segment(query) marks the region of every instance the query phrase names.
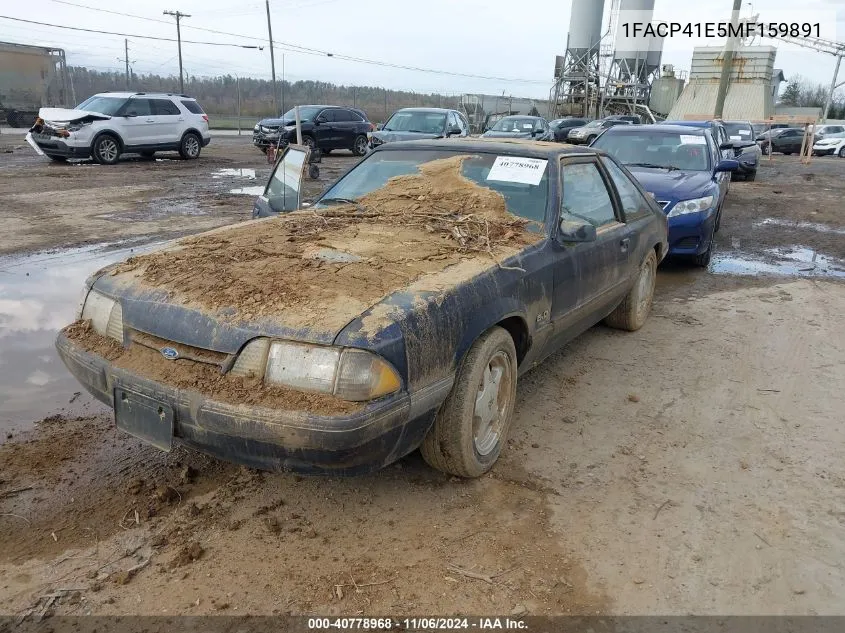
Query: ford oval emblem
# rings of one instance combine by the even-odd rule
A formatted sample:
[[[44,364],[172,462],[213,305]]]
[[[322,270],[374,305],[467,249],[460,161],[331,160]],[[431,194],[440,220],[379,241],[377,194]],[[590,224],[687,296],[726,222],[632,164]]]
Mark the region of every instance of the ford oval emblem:
[[[160,351],[165,358],[169,360],[174,360],[179,358],[179,352],[175,349],[171,347],[163,347]]]

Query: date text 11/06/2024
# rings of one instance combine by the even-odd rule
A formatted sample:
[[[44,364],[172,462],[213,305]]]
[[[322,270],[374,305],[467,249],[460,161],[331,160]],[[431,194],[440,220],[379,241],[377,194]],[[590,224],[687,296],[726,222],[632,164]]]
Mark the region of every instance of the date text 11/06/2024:
[[[307,625],[309,630],[316,631],[356,631],[361,630],[384,631],[396,628],[408,631],[469,630],[515,630],[528,631],[528,625],[524,620],[506,617],[448,618],[438,617],[390,618],[364,618],[309,618]]]
[[[742,39],[751,38],[756,36],[772,38],[781,37],[821,37],[821,23],[799,22],[740,22],[736,24],[729,22],[684,23],[674,22],[649,23],[645,22],[623,22],[621,26],[625,37],[651,36],[664,38],[671,37],[704,38],[724,38],[729,37]]]

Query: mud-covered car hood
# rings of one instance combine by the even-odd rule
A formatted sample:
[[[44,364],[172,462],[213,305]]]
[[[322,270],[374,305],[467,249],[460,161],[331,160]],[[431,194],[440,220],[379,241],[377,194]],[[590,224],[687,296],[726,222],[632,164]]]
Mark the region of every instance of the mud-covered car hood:
[[[401,141],[416,140],[433,139],[442,138],[443,134],[400,131],[396,131],[381,130],[372,133],[372,137],[377,140],[376,144],[383,143]]]
[[[59,108],[40,108],[38,117],[45,121],[50,122],[61,122],[66,123],[99,120],[109,120],[111,116],[95,112],[83,110]]]

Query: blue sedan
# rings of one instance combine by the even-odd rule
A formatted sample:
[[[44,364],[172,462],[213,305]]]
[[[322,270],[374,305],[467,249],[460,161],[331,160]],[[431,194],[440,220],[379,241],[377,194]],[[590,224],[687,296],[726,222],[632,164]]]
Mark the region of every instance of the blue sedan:
[[[721,159],[720,151],[709,131],[705,129],[672,125],[650,125],[646,126],[619,126],[609,129],[594,142],[593,147],[604,150],[624,164],[640,183],[658,202],[668,216],[669,255],[691,257],[697,266],[708,266],[712,254],[714,233],[719,230],[722,210],[730,179],[730,173],[739,169],[738,161],[730,159]]]

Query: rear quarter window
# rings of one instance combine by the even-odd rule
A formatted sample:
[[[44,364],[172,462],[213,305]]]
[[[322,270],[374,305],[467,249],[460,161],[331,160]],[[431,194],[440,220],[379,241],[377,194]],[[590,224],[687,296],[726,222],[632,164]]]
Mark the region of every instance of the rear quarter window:
[[[204,112],[200,105],[196,101],[192,100],[182,100],[181,103],[188,111],[194,114],[204,114]]]

